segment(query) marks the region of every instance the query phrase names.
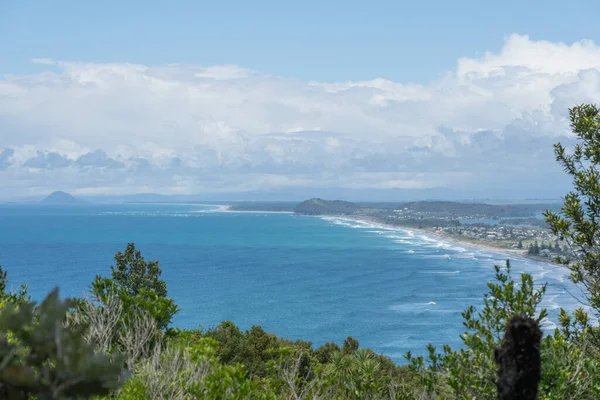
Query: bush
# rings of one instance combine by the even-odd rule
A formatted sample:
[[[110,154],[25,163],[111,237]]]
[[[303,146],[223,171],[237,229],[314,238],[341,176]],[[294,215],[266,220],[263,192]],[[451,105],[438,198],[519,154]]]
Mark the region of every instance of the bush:
[[[98,395],[108,394],[122,385],[125,378],[122,358],[115,355],[111,356],[97,351],[95,345],[85,340],[88,327],[83,324],[77,327],[66,327],[67,312],[73,307],[74,301],[59,301],[58,290],[54,290],[39,306],[32,302],[22,302],[18,305],[8,302],[0,312],[0,388],[3,398],[16,399],[26,399],[33,395],[48,399],[89,398]]]

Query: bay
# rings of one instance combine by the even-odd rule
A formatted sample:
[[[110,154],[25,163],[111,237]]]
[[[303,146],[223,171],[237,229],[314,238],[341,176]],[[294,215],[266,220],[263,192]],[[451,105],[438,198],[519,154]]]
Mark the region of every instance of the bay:
[[[287,214],[224,212],[223,207],[190,204],[184,205],[121,204],[68,206],[0,205],[0,264],[9,274],[9,283],[13,288],[22,283],[28,284],[30,292],[37,301],[55,287],[59,287],[62,296],[83,296],[96,274],[108,276],[114,254],[133,241],[147,260],[159,259],[170,294],[181,309],[174,319],[174,325],[183,328],[210,327],[229,319],[245,330],[258,324],[267,331],[292,339],[309,340],[317,346],[330,341],[341,343],[349,335],[365,346],[385,354],[402,364],[405,351],[424,355],[426,343],[460,345],[460,335],[464,330],[460,313],[469,305],[481,305],[486,283],[494,278],[493,264],[503,264],[507,256],[500,253],[445,241],[416,232],[389,228],[337,218],[304,217]],[[567,271],[557,266],[525,259],[513,259],[514,275],[524,271],[532,274],[538,284],[549,283],[544,305],[553,312],[544,326],[547,331],[552,329],[558,307],[575,308],[578,302],[570,294],[578,292],[569,281]]]

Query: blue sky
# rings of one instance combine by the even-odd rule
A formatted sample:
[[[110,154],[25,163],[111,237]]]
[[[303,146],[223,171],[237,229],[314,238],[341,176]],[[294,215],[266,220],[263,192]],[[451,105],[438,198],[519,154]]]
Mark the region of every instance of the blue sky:
[[[426,83],[453,68],[459,57],[473,57],[502,48],[506,36],[513,33],[527,34],[531,39],[570,43],[586,38],[599,42],[600,32],[597,26],[600,5],[599,1],[505,1],[499,2],[471,1],[298,1],[158,1],[152,0],[102,1],[60,0],[0,0],[0,73],[16,74],[40,71],[40,67],[28,62],[33,58],[102,63],[127,62],[151,65],[176,63],[209,65],[236,64],[268,74],[305,80],[330,81],[365,80],[380,77],[396,81]]]
[[[307,194],[387,193],[386,200],[401,192],[430,193],[451,190],[466,197],[559,197],[571,186],[552,156],[552,143],[572,144],[567,109],[583,102],[600,103],[600,31],[597,27],[600,1],[516,1],[326,2],[238,1],[30,1],[0,0],[0,200],[41,196],[58,189],[82,195],[237,193],[264,191]]]

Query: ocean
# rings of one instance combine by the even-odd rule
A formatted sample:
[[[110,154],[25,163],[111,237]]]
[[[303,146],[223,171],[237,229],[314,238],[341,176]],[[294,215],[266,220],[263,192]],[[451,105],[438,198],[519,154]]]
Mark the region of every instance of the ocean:
[[[464,332],[461,313],[468,305],[481,306],[487,283],[494,278],[493,266],[510,257],[504,254],[438,239],[414,231],[395,229],[338,218],[305,217],[288,214],[227,212],[219,206],[130,204],[126,205],[82,205],[72,206],[0,205],[0,265],[7,271],[11,288],[27,283],[34,299],[39,300],[55,287],[59,287],[61,296],[85,296],[95,274],[109,276],[114,254],[133,241],[147,260],[159,260],[170,295],[181,308],[173,322],[180,328],[209,328],[229,319],[245,330],[257,324],[269,332],[289,338],[311,341],[316,347],[331,340],[340,344],[348,336],[402,364],[404,353],[425,354],[426,344],[461,346],[459,335]],[[578,292],[568,280],[568,272],[561,267],[526,259],[511,259],[514,273],[531,272],[537,284],[549,283],[544,305],[551,310],[552,317],[543,326],[552,330],[558,306],[573,310],[578,304],[571,294]]]

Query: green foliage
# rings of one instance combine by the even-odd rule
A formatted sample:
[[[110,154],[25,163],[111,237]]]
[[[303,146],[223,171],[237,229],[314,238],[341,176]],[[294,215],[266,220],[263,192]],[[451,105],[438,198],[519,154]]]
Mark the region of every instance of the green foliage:
[[[30,301],[30,297],[27,293],[27,286],[22,284],[18,292],[6,292],[7,278],[7,272],[4,271],[0,265],[0,309],[4,307],[7,304],[19,305]]]
[[[108,278],[104,278],[97,276],[92,284],[92,293],[95,299],[101,303],[105,303],[109,297],[116,295],[120,300],[124,310],[124,321],[141,313],[146,313],[152,316],[155,320],[159,328],[166,330],[178,309],[174,302],[171,298],[159,296],[153,289],[141,288],[134,295],[124,287],[117,284],[114,280]]]
[[[111,266],[112,277],[118,287],[125,289],[131,296],[135,296],[144,290],[151,290],[155,292],[158,297],[167,297],[167,293],[166,282],[160,278],[162,271],[159,266],[159,261],[152,261],[146,262],[140,251],[136,249],[134,243],[128,243],[124,253],[118,252],[115,256],[116,266]]]
[[[359,349],[359,342],[353,338],[351,337],[347,337],[344,341],[343,346],[341,351],[343,355],[350,354],[351,354],[355,352]]]
[[[158,261],[146,262],[142,256],[140,251],[136,249],[134,243],[128,243],[125,253],[118,252],[115,256],[116,267],[111,265],[112,279],[97,276],[92,284],[92,293],[95,299],[104,304],[108,298],[115,295],[119,298],[123,307],[125,318],[134,316],[140,313],[146,313],[153,316],[160,328],[166,330],[178,308],[171,298],[167,297],[166,282],[160,278],[161,272]]]
[[[93,344],[85,341],[87,326],[69,327],[65,325],[67,313],[75,303],[71,301],[60,301],[58,295],[58,290],[54,290],[39,306],[32,302],[22,302],[18,305],[12,302],[7,303],[0,313],[0,390],[6,398],[26,399],[31,395],[36,395],[43,399],[65,399],[72,398],[83,399],[110,393],[122,384],[124,377],[123,363],[121,357],[108,355],[97,352]]]
[[[324,364],[329,363],[332,359],[333,354],[341,352],[340,347],[336,343],[332,342],[328,342],[323,345],[315,350],[314,354],[319,363]]]
[[[266,333],[260,326],[252,326],[250,330],[243,332],[231,321],[224,321],[215,328],[204,333],[204,336],[215,339],[219,346],[217,351],[217,355],[221,363],[233,365],[240,363],[245,366],[250,376],[262,378],[266,376],[268,361],[275,360],[278,356],[276,350],[286,347],[296,346],[293,342],[279,338],[272,334]],[[309,348],[311,343],[305,343],[299,342],[296,347],[305,348]]]
[[[327,365],[326,370],[325,377],[327,384],[331,387],[335,398],[356,399],[381,398],[387,394],[390,381],[390,377],[381,373],[381,364],[376,358],[375,354],[370,349],[360,349],[348,354],[338,353],[333,354],[331,363]]]
[[[136,369],[135,373],[120,392],[117,398],[121,400],[148,399],[255,399],[263,399],[268,400],[277,398],[265,388],[260,388],[257,382],[248,379],[245,369],[241,364],[229,365],[222,365],[216,356],[218,344],[214,339],[203,338],[180,331],[181,336],[169,339],[165,346],[156,348],[153,354],[142,362]],[[191,339],[193,343],[186,343],[186,339]]]
[[[554,149],[556,160],[572,178],[574,188],[564,198],[560,213],[546,211],[545,217],[553,233],[566,242],[570,250],[566,256],[557,257],[557,261],[569,267],[572,281],[584,288],[588,302],[596,316],[600,315],[600,173],[600,109],[594,105],[585,104],[571,108],[569,112],[572,131],[579,141],[570,154],[561,143],[555,144]],[[600,336],[595,328],[589,327],[587,314],[580,309],[574,316],[578,325],[585,326],[585,332],[593,341],[600,350]]]
[[[539,400],[587,399],[591,400],[600,398],[600,360],[596,357],[591,357],[586,350],[590,343],[570,341],[567,335],[557,329],[554,334],[546,338],[542,343],[541,351],[542,365],[542,378],[539,388]]]

